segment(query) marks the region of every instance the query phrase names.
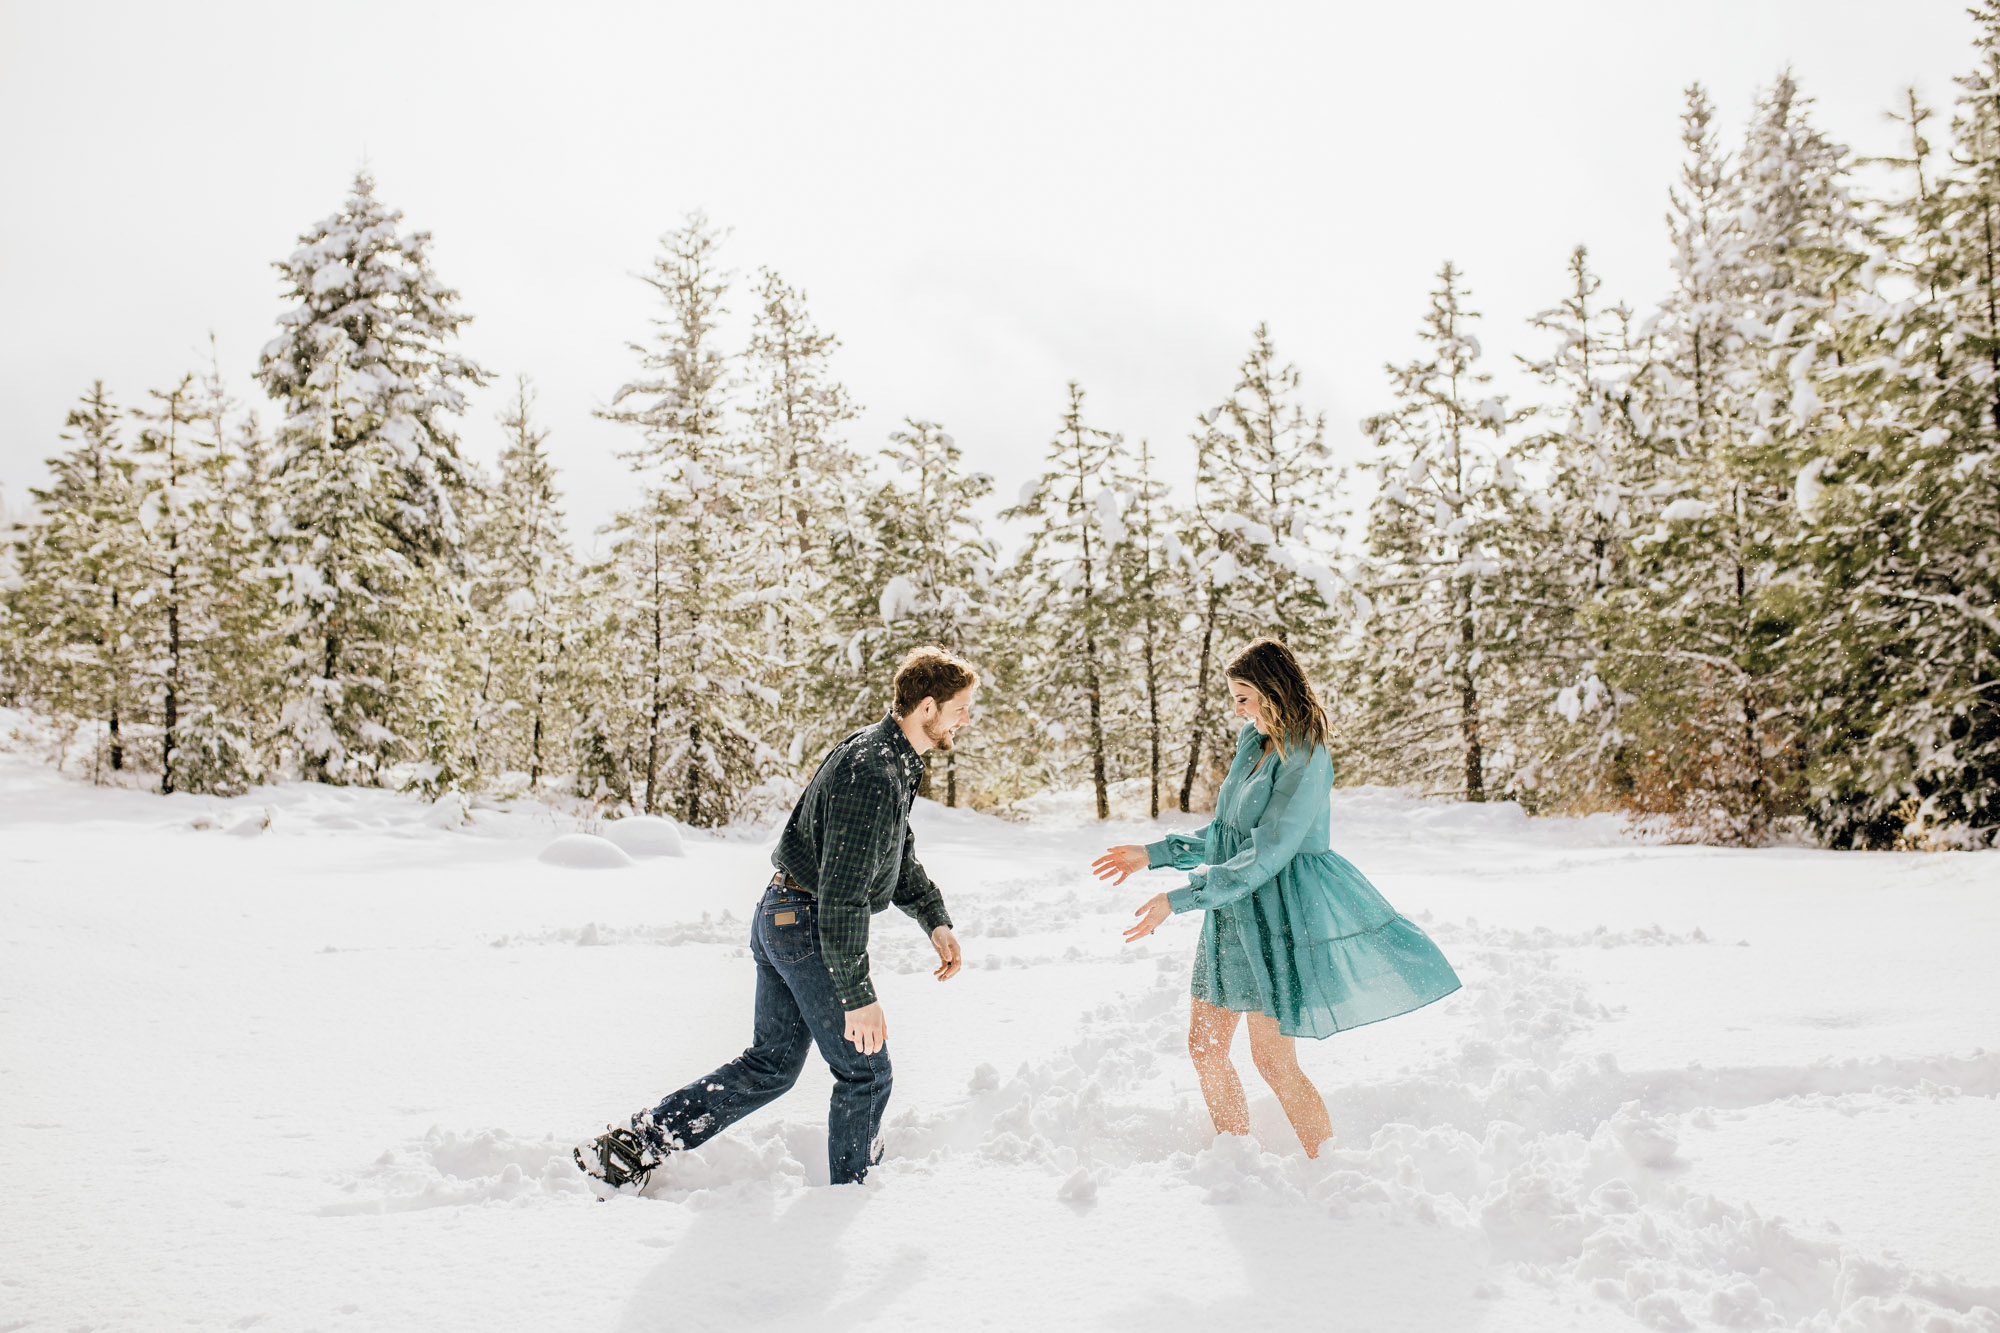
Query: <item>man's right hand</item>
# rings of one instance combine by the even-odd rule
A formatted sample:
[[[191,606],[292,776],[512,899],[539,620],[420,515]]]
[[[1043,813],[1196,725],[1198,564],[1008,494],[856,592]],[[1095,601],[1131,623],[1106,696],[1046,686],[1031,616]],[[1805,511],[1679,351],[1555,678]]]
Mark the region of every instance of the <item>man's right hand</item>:
[[[864,1055],[871,1055],[881,1050],[886,1042],[886,1018],[879,1001],[845,1013],[845,1039]]]

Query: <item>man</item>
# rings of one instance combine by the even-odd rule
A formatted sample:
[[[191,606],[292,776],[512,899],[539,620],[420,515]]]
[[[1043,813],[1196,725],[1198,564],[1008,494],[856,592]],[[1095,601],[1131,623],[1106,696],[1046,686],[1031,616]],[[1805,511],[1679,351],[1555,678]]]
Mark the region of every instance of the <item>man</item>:
[[[580,1170],[612,1186],[640,1188],[669,1152],[695,1146],[792,1088],[814,1043],[834,1074],[827,1134],[831,1182],[860,1182],[879,1156],[878,1133],[891,1086],[885,1016],[870,980],[867,947],[870,917],[893,903],[924,926],[940,959],[937,979],[950,979],[963,962],[941,895],[916,859],[908,819],[928,749],[952,750],[956,730],[969,722],[979,675],[971,665],[933,646],[911,651],[895,672],[891,715],[843,740],[828,754],[792,811],[772,861],[776,869],[751,925],[751,950],[757,969],[753,1043],[738,1058],[667,1096],[661,1103],[573,1150]]]

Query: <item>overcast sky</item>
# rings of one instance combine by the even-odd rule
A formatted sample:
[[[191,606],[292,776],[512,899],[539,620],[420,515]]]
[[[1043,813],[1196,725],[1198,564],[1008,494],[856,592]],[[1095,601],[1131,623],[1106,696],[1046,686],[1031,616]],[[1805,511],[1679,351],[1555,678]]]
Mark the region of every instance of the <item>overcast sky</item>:
[[[1972,29],[1958,0],[1776,0],[1226,4],[881,4],[631,3],[55,4],[0,0],[0,484],[14,502],[38,483],[71,401],[99,376],[128,404],[202,362],[210,330],[240,395],[281,305],[272,262],[339,203],[365,161],[384,200],[435,236],[435,267],[474,315],[464,347],[498,376],[532,375],[577,532],[586,534],[630,494],[620,428],[590,417],[634,368],[626,343],[647,334],[651,292],[631,276],[690,208],[733,230],[724,255],[745,281],[772,266],[807,292],[816,320],[844,340],[837,367],[865,411],[848,438],[871,450],[907,415],[941,420],[1008,499],[1039,463],[1072,377],[1083,382],[1098,425],[1153,439],[1184,486],[1193,416],[1228,392],[1254,323],[1268,320],[1345,458],[1365,456],[1356,422],[1385,403],[1384,360],[1407,356],[1433,273],[1448,256],[1467,272],[1490,358],[1535,348],[1521,320],[1558,299],[1568,248],[1587,242],[1612,294],[1647,304],[1666,286],[1665,192],[1679,159],[1677,113],[1690,80],[1708,85],[1735,140],[1755,91],[1789,63],[1829,132],[1863,152],[1894,146],[1883,112],[1909,83],[1946,104]],[[494,454],[502,381],[476,399],[463,431],[475,456]]]

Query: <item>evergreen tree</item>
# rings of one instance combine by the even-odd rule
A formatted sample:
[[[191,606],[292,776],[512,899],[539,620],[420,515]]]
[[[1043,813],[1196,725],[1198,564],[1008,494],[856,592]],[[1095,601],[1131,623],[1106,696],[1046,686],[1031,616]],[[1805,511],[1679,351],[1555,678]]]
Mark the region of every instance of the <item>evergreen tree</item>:
[[[138,502],[133,459],[119,431],[123,414],[98,380],[68,415],[63,436],[73,447],[49,461],[53,484],[29,491],[36,509],[17,545],[18,586],[8,600],[21,631],[21,653],[29,680],[28,699],[54,714],[103,729],[94,753],[115,773],[127,765],[127,730],[142,705],[134,627],[140,588]]]
[[[1542,424],[1512,454],[1544,479],[1543,487],[1499,493],[1506,505],[1499,541],[1513,584],[1510,730],[1523,757],[1514,782],[1522,797],[1538,804],[1608,794],[1618,772],[1617,698],[1601,676],[1608,601],[1629,584],[1635,511],[1647,512],[1658,469],[1646,411],[1635,402],[1634,378],[1643,368],[1644,350],[1635,344],[1630,309],[1604,304],[1584,246],[1577,245],[1568,262],[1569,290],[1561,303],[1532,317],[1529,325],[1555,342],[1547,357],[1522,359],[1547,395],[1539,411]]]
[[[1499,398],[1484,393],[1492,377],[1477,367],[1481,352],[1458,269],[1443,265],[1419,336],[1426,351],[1407,365],[1388,367],[1398,406],[1363,423],[1375,446],[1379,491],[1369,514],[1368,542],[1375,627],[1364,672],[1365,707],[1374,719],[1369,771],[1476,802],[1486,799],[1494,776],[1489,770],[1495,739],[1493,686],[1509,646],[1510,593],[1501,561],[1502,497],[1514,484],[1512,466],[1498,444],[1509,415]]]
[[[840,427],[857,413],[830,366],[839,338],[818,329],[807,312],[805,295],[765,268],[755,294],[758,302],[747,356],[755,395],[748,409],[755,584],[762,604],[766,645],[781,698],[775,723],[778,736],[787,736],[788,763],[796,770],[838,737],[825,724],[826,690],[813,668],[830,658],[837,670],[856,625],[837,614],[836,563],[858,555],[854,521],[861,501],[861,461],[839,438]]]
[[[1219,548],[1232,559],[1247,638],[1269,633],[1308,655],[1331,636],[1330,615],[1338,597],[1333,576],[1317,556],[1341,540],[1336,501],[1338,480],[1325,439],[1324,413],[1308,416],[1300,400],[1301,376],[1295,365],[1280,365],[1267,326],[1258,324],[1232,394],[1198,421],[1196,500]]]
[[[1024,490],[1019,504],[1002,512],[1002,518],[1034,524],[1008,576],[1026,611],[1020,628],[1032,645],[1026,655],[1035,681],[1044,733],[1060,745],[1068,736],[1080,735],[1086,745],[1098,819],[1110,818],[1104,696],[1106,679],[1110,673],[1113,548],[1125,542],[1126,532],[1113,475],[1122,453],[1122,438],[1084,422],[1084,392],[1074,380],[1068,385],[1068,402],[1048,451],[1044,473]]]
[[[877,536],[874,570],[879,626],[866,631],[859,643],[864,678],[875,681],[874,696],[879,698],[880,682],[909,648],[932,643],[983,665],[990,684],[995,674],[988,649],[993,642],[992,585],[997,551],[981,530],[973,507],[992,491],[991,476],[961,470],[962,450],[937,422],[906,418],[906,429],[893,432],[883,455],[897,467],[897,478],[882,485],[868,501],[867,514]],[[932,796],[934,768],[944,768],[944,804],[958,805],[961,755],[928,753],[919,794]]]
[[[134,448],[134,482],[139,501],[135,567],[141,580],[134,625],[149,705],[159,736],[160,790],[239,792],[263,773],[258,744],[257,695],[245,691],[265,676],[258,662],[272,647],[263,634],[268,603],[256,579],[261,543],[231,506],[227,397],[214,376],[203,385],[190,373],[168,391],[153,391],[154,408],[137,414],[145,424]]]
[[[517,376],[514,396],[500,418],[504,438],[496,482],[475,526],[472,542],[476,563],[472,602],[484,643],[480,688],[480,744],[476,747],[482,772],[526,771],[531,791],[539,788],[553,756],[564,751],[555,738],[570,731],[559,689],[559,660],[565,650],[565,613],[573,610],[574,561],[567,542],[555,470],[543,447],[548,435],[533,420],[534,395],[527,376]]]
[[[285,570],[290,665],[285,723],[295,761],[304,776],[333,783],[378,780],[401,757],[419,761],[412,776],[431,789],[449,785],[469,764],[464,698],[452,688],[455,580],[464,573],[460,511],[475,476],[459,455],[450,419],[463,412],[465,388],[485,382],[486,372],[451,348],[468,317],[430,269],[428,232],[401,230],[401,215],[376,200],[372,179],[362,172],[342,209],[302,236],[298,250],[277,265],[294,305],[279,318],[280,335],[263,349],[257,378],[285,410],[276,469],[284,512],[278,555]]]
[[[19,707],[30,684],[30,668],[26,651],[27,623],[19,613],[19,601],[22,590],[19,551],[26,536],[24,517],[12,503],[4,485],[0,485],[0,706]]]
[[[1143,706],[1143,770],[1148,774],[1149,818],[1160,814],[1167,727],[1174,709],[1173,674],[1180,656],[1175,628],[1184,617],[1175,613],[1186,590],[1182,578],[1183,550],[1173,529],[1168,487],[1156,476],[1150,443],[1142,438],[1136,450],[1113,463],[1113,477],[1125,498],[1122,539],[1112,552],[1116,594],[1111,603],[1112,625],[1131,642],[1135,659],[1130,673]]]
[[[716,327],[727,291],[727,277],[717,266],[720,235],[699,212],[662,239],[662,252],[644,277],[665,305],[651,345],[633,344],[644,374],[619,388],[605,417],[638,427],[642,441],[627,456],[648,485],[642,504],[620,516],[614,546],[627,566],[623,587],[638,603],[627,624],[639,635],[631,663],[642,682],[644,808],[656,812],[671,807],[689,824],[725,823],[762,775],[783,761],[750,726],[751,704],[775,705],[779,695],[763,680],[772,673],[772,654],[750,634],[757,562],[747,471],[727,432],[730,387],[726,357],[717,345]]]
[[[1797,808],[1803,713],[1791,639],[1804,611],[1797,583],[1788,576],[1796,527],[1791,485],[1801,457],[1816,451],[1825,416],[1815,381],[1838,336],[1829,322],[1853,266],[1854,221],[1842,181],[1845,152],[1809,125],[1806,100],[1787,74],[1759,99],[1739,166],[1712,203],[1729,200],[1733,222],[1676,251],[1679,290],[1661,320],[1666,347],[1654,371],[1660,411],[1679,454],[1666,473],[1653,529],[1631,542],[1638,565],[1613,647],[1621,686],[1636,699],[1620,721],[1637,753],[1635,803],[1720,840],[1760,841],[1775,818]],[[1695,94],[1686,120],[1692,176],[1713,177],[1715,153]],[[1702,218],[1685,214],[1677,231],[1699,236]]]
[[[1825,838],[1839,846],[1981,845],[2000,832],[2000,575],[1993,552],[2000,549],[2000,388],[1995,212],[2000,196],[2000,5],[1976,8],[1978,68],[1963,79],[1952,165],[1941,169],[1924,132],[1931,113],[1909,94],[1903,115],[1909,146],[1896,160],[1906,188],[1878,210],[1883,249],[1846,298],[1832,366],[1820,361],[1818,383],[1833,411],[1817,453],[1799,469],[1792,494],[1804,526],[1800,545],[1821,597],[1797,657],[1813,703],[1814,762],[1808,814]]]

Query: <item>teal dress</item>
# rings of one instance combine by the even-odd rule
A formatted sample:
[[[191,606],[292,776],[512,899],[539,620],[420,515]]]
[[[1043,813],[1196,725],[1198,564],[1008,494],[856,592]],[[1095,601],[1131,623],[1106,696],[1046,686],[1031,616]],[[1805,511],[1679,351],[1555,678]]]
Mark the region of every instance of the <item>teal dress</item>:
[[[1150,865],[1195,871],[1188,885],[1167,894],[1173,912],[1206,911],[1191,983],[1193,996],[1224,1009],[1272,1015],[1285,1035],[1320,1037],[1415,1010],[1460,988],[1453,969],[1423,930],[1397,913],[1358,869],[1328,847],[1332,766],[1326,748],[1263,756],[1263,736],[1246,724],[1218,798],[1215,821],[1196,834],[1175,833],[1147,847]]]

